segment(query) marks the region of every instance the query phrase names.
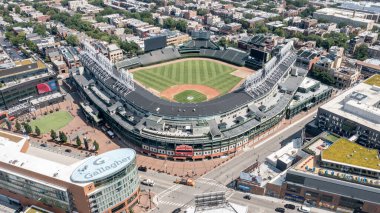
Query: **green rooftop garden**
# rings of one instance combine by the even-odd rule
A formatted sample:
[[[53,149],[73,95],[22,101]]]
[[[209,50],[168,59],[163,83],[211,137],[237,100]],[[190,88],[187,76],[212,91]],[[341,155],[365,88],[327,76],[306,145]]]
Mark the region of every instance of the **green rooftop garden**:
[[[366,80],[365,83],[369,84],[370,85],[380,86],[380,76],[379,74],[375,74],[377,75],[374,75]]]
[[[380,161],[378,157],[378,151],[375,149],[369,149],[360,145],[350,141],[344,138],[340,138],[335,142],[327,149],[322,152],[322,160],[328,160],[348,164],[373,169],[380,170]]]

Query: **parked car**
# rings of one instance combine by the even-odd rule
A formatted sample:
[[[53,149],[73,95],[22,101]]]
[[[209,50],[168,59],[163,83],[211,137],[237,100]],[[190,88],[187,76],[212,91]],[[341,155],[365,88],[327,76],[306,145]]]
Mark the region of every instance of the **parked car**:
[[[284,213],[285,211],[285,209],[280,207],[279,207],[274,210],[277,212],[279,212]]]
[[[284,206],[285,208],[294,210],[295,209],[295,205],[291,204],[285,204]]]
[[[300,206],[298,209],[298,211],[306,213],[308,213],[312,210],[308,207],[304,206]]]
[[[177,213],[181,212],[181,209],[180,208],[176,208],[173,212],[172,210],[172,213]]]
[[[154,182],[153,180],[149,179],[145,179],[141,181],[141,183],[148,186],[152,186],[153,187],[155,183]]]
[[[246,195],[242,198],[249,200],[251,200],[251,196],[250,195]]]
[[[47,144],[43,143],[39,146],[46,147],[47,147]]]
[[[109,130],[106,132],[107,134],[110,138],[114,138],[115,136],[115,134],[111,131]]]
[[[138,169],[140,171],[146,172],[147,171],[147,167],[145,166],[139,166]]]
[[[65,149],[65,152],[71,153],[73,151],[70,149]]]

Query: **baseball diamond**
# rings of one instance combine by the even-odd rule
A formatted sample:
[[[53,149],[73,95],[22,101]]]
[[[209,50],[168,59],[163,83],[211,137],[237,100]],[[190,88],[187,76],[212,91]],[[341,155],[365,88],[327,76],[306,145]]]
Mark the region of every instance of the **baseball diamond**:
[[[193,59],[191,60],[184,60],[174,61],[168,64],[160,66],[148,67],[136,71],[132,71],[136,80],[148,88],[152,88],[160,92],[174,85],[191,84],[205,85],[219,91],[220,95],[224,95],[243,79],[231,74],[236,68],[213,60],[197,59]]]
[[[84,98],[99,111],[99,115],[118,135],[139,147],[141,152],[154,156],[173,159],[200,159],[226,155],[242,149],[249,141],[259,138],[283,119],[297,89],[308,72],[294,65],[297,57],[293,47],[293,40],[279,46],[277,52],[264,66],[261,70],[255,72],[245,65],[251,59],[248,53],[234,48],[220,48],[210,40],[200,39],[194,39],[190,43],[178,48],[170,47],[152,51],[124,61],[111,70],[107,70],[94,51],[89,48],[81,52],[81,60],[85,69],[83,74],[73,76],[74,83],[79,90],[80,95]],[[133,75],[134,86],[128,81],[117,76],[124,76]]]

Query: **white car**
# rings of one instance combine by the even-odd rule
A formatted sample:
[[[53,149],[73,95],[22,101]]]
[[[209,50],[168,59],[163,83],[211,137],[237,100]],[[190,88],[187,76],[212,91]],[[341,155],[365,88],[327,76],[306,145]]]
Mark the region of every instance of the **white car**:
[[[145,179],[140,182],[144,185],[151,186],[153,187],[155,183],[154,182],[154,181],[149,179]]]
[[[299,208],[298,206],[298,211],[302,212],[307,213],[311,212],[311,209],[308,207],[304,206],[300,206]]]

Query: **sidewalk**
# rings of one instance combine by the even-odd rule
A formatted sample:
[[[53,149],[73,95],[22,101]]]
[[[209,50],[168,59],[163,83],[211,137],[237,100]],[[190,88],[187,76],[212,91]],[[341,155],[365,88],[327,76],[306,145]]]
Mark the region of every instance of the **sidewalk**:
[[[155,193],[151,191],[150,193],[151,199],[150,201],[149,196],[149,192],[147,191],[142,191],[144,190],[140,191],[140,196],[139,203],[137,204],[133,207],[133,211],[137,213],[147,212],[151,209],[154,209],[156,206],[156,202],[154,202]]]

